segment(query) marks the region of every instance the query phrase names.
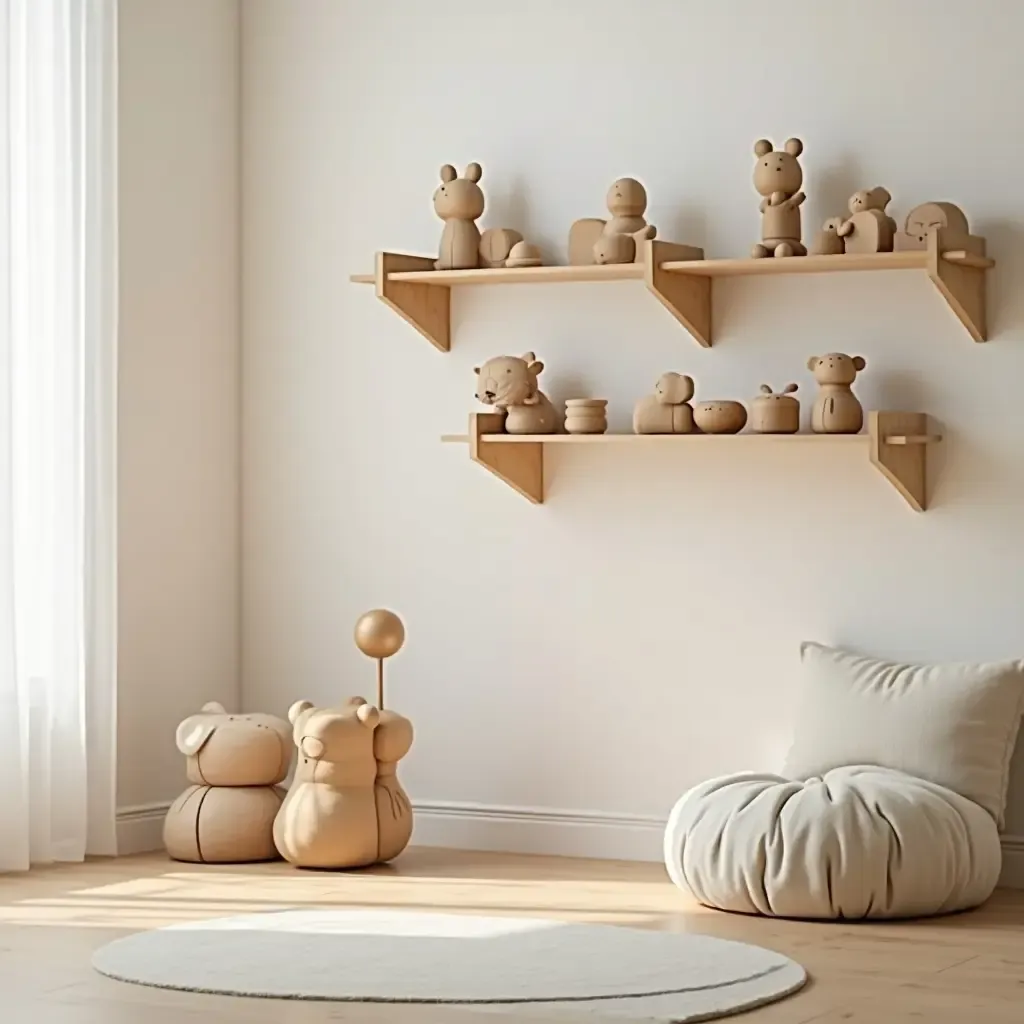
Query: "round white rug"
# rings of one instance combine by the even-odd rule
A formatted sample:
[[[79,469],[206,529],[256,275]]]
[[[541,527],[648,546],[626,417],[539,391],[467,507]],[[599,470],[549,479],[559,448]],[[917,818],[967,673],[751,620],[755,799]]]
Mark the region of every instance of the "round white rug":
[[[474,1004],[475,1009],[598,1015],[684,1022],[713,1019],[779,999],[801,988],[807,978],[802,968],[788,958],[759,947],[699,935],[519,918],[499,918],[397,911],[290,910],[180,924],[115,940],[94,953],[93,967],[111,978],[153,986],[217,994],[343,1001]]]

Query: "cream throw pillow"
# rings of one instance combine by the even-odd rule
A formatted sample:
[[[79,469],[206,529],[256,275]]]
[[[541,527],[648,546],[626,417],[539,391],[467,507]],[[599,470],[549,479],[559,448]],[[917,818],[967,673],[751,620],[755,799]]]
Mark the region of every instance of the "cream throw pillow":
[[[804,679],[793,742],[783,770],[786,777],[804,780],[842,766],[873,765],[894,769],[944,786],[982,806],[1003,826],[1010,763],[1024,708],[1024,661],[983,664],[901,664],[886,662],[806,641],[800,648]]]

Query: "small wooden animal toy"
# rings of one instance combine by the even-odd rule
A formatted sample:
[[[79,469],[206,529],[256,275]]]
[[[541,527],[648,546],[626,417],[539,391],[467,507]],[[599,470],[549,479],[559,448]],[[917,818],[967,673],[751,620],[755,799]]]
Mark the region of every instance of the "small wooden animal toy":
[[[484,194],[478,183],[483,174],[480,164],[474,162],[467,165],[465,177],[459,178],[455,168],[447,163],[440,171],[441,184],[434,193],[433,200],[435,212],[445,223],[440,245],[439,259],[434,263],[437,270],[468,269],[479,267],[481,236],[475,221],[483,214],[485,206]]]
[[[763,198],[760,204],[762,219],[762,241],[753,247],[751,255],[755,258],[806,255],[806,250],[801,240],[802,236],[800,207],[806,196],[800,189],[804,176],[798,159],[804,147],[800,139],[792,138],[785,143],[784,150],[775,151],[772,143],[764,138],[755,142],[754,151],[757,161],[754,168],[753,181],[756,190]]]
[[[747,421],[747,412],[742,403],[730,400],[719,400],[699,403],[694,409],[694,422],[700,432],[708,434],[735,434],[742,430]]]
[[[634,408],[633,429],[635,434],[655,434],[692,433],[694,429],[694,411],[690,403],[694,393],[694,382],[691,377],[674,372],[666,372],[660,376],[655,386],[654,393],[641,398]]]
[[[845,253],[846,249],[844,238],[839,232],[844,222],[844,217],[834,217],[826,220],[818,234],[810,252],[815,255],[833,255]]]
[[[545,364],[536,360],[534,352],[526,352],[523,357],[500,356],[490,359],[481,367],[473,368],[478,377],[476,395],[478,400],[506,413],[505,432],[518,434],[541,434],[562,432],[562,418],[546,395],[539,388],[537,379]]]
[[[902,230],[896,233],[894,247],[897,251],[916,250],[925,250],[928,246],[928,235],[936,228],[944,228],[963,236],[969,236],[968,220],[962,211],[954,204],[946,202],[927,202],[914,208],[908,213]]]
[[[482,232],[479,246],[480,260],[480,266],[493,268],[506,266],[514,248],[517,244],[522,242],[522,235],[517,231],[507,228],[488,228]]]
[[[862,356],[851,356],[841,353],[831,353],[821,356],[812,356],[806,364],[820,386],[811,413],[811,430],[816,433],[857,434],[863,427],[863,410],[859,401],[852,393],[851,386],[859,372],[865,368],[866,362]]]
[[[774,393],[769,385],[762,384],[760,388],[761,394],[751,402],[750,422],[752,431],[759,433],[795,433],[799,431],[800,421],[800,405],[798,400],[792,396],[798,389],[797,383],[788,383],[781,393]]]
[[[647,195],[643,185],[634,178],[620,178],[614,182],[607,193],[606,200],[611,219],[607,221],[591,218],[575,221],[570,230],[569,245],[570,265],[587,265],[595,263],[630,263],[642,257],[643,247],[641,243],[656,236],[656,227],[647,224],[644,216],[647,204]]]
[[[607,400],[599,399],[568,399],[565,403],[566,407],[565,428],[568,433],[577,434],[603,434],[607,429],[607,423],[606,412]]]
[[[887,190],[880,186],[873,189],[855,192],[849,201],[850,216],[845,220],[839,230],[845,244],[845,252],[859,254],[892,251],[896,224],[884,210],[891,197]]]
[[[530,267],[542,265],[540,250],[537,246],[519,239],[512,247],[505,261],[505,266],[512,268],[519,267]]]

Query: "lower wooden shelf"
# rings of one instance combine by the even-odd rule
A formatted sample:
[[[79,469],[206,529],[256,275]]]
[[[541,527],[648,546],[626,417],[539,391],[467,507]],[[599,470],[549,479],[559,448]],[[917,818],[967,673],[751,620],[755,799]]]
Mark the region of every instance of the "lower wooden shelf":
[[[683,434],[673,435],[601,434],[510,435],[502,432],[503,416],[497,413],[476,413],[470,415],[468,435],[442,435],[442,442],[469,444],[471,458],[533,503],[539,504],[544,502],[544,448],[549,444],[570,445],[618,444],[642,445],[723,445],[749,443],[763,444],[826,444],[859,445],[867,448],[869,459],[916,512],[927,509],[926,476],[928,447],[943,440],[940,435],[930,430],[927,413],[878,411],[868,413],[868,432],[854,435],[782,434],[759,434],[748,432],[730,435]]]

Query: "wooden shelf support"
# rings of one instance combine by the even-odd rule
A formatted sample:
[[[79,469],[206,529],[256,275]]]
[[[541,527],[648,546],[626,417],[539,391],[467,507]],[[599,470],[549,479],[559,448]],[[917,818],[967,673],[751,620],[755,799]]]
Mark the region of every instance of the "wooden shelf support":
[[[513,444],[490,444],[482,440],[487,434],[502,433],[504,418],[501,413],[475,413],[470,415],[469,438],[471,459],[488,470],[534,504],[543,503],[543,445],[542,441]]]
[[[712,282],[710,277],[666,272],[661,265],[670,262],[704,261],[703,248],[653,239],[645,242],[646,250],[643,260],[646,286],[702,347],[709,348],[712,343]]]
[[[925,511],[927,507],[927,451],[929,445],[941,441],[941,435],[928,431],[928,416],[923,413],[888,411],[869,412],[870,460],[890,482],[915,511]]]
[[[377,296],[428,339],[439,350],[447,353],[450,349],[450,288],[393,279],[390,274],[407,271],[433,271],[434,262],[433,258],[385,252],[378,252],[376,258],[374,282]]]
[[[964,236],[940,228],[932,231],[929,237],[927,256],[927,273],[952,310],[976,342],[987,342],[986,287],[986,272],[995,262],[986,257],[986,239],[972,235]]]

